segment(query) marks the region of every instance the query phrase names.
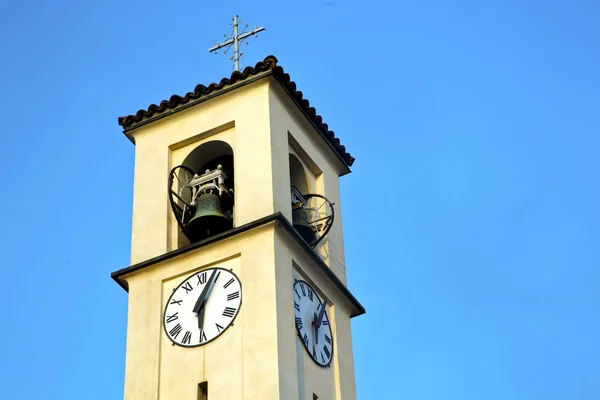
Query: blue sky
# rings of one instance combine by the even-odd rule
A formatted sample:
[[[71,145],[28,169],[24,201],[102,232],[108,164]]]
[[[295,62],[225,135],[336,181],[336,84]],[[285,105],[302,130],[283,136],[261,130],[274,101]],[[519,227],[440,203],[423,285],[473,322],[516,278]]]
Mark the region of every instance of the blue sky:
[[[4,343],[0,379],[5,399],[106,399],[123,397],[127,296],[110,278],[110,272],[129,265],[134,149],[117,124],[118,117],[231,74],[226,56],[209,54],[206,49],[221,38],[235,12],[251,25],[264,25],[268,30],[245,49],[244,66],[273,54],[357,160],[351,174],[342,178],[343,212],[349,287],[368,312],[352,321],[356,377],[359,399],[463,400],[600,399],[600,318],[600,217],[599,104],[600,5],[592,1],[429,1],[400,2],[366,1],[246,2],[152,1],[52,2],[3,0],[0,4],[0,108],[2,112],[0,176],[5,185],[0,201],[5,304],[0,340]]]

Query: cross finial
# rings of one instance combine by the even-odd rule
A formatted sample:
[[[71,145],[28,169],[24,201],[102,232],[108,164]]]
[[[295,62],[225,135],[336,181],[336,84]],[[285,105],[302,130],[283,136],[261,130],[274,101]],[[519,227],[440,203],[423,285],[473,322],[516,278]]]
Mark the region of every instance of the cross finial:
[[[215,46],[209,48],[209,52],[213,52],[217,53],[220,48],[225,48],[225,54],[232,46],[234,50],[234,55],[230,59],[234,64],[234,70],[239,72],[239,60],[243,54],[239,52],[240,41],[243,41],[249,37],[257,34],[266,29],[263,27],[255,27],[251,32],[245,32],[248,27],[247,23],[240,33],[239,30],[239,23],[243,22],[239,20],[237,14],[233,19],[233,29],[231,37],[225,35],[226,39],[223,43],[215,43]]]

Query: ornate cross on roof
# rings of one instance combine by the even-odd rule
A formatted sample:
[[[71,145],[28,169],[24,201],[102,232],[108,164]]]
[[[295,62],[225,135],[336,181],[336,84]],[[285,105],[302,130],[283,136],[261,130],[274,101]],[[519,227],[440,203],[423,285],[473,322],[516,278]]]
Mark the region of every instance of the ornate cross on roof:
[[[238,20],[237,14],[233,19],[233,26],[232,24],[233,32],[231,36],[223,35],[228,39],[221,43],[216,43],[214,47],[209,48],[209,52],[213,52],[217,53],[219,49],[226,48],[225,55],[232,46],[234,50],[234,55],[230,59],[234,64],[234,70],[239,71],[239,60],[243,54],[239,52],[240,41],[243,41],[249,37],[257,34],[266,29],[263,27],[255,27],[251,32],[244,32],[248,27],[247,23],[241,32],[239,32],[239,24],[242,20]]]

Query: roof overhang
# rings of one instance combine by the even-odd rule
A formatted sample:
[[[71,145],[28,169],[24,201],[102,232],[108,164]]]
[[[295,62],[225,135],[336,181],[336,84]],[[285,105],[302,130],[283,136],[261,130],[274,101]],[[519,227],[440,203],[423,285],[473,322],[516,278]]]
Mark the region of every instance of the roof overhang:
[[[244,86],[265,78],[271,76],[278,82],[341,162],[348,173],[355,159],[351,155],[341,143],[322,118],[304,97],[301,91],[296,90],[296,85],[282,67],[277,65],[277,59],[273,56],[269,56],[252,67],[246,67],[242,72],[234,71],[230,78],[224,78],[218,83],[212,83],[208,86],[197,85],[193,92],[189,92],[184,96],[173,95],[169,100],[163,100],[159,105],[153,104],[146,109],[141,109],[135,114],[123,117],[119,117],[118,122],[123,128],[124,134],[135,144],[131,131],[173,114],[232,91]]]
[[[149,268],[157,264],[209,245],[222,240],[240,235],[250,230],[275,222],[279,223],[284,229],[300,246],[310,257],[314,262],[318,269],[330,280],[335,287],[352,306],[351,317],[359,316],[366,312],[364,308],[344,284],[318,255],[306,242],[287,219],[280,211],[271,215],[208,238],[204,240],[193,243],[189,245],[166,253],[150,259],[113,272],[111,276],[124,290],[129,291],[128,285],[125,277],[130,274]]]

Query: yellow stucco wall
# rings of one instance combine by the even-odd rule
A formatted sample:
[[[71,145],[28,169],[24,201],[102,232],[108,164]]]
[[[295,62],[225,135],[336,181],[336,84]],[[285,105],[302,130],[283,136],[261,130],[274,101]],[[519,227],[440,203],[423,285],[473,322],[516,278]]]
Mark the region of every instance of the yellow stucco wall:
[[[196,400],[198,382],[209,381],[209,399],[311,399],[314,392],[322,399],[356,399],[350,324],[352,306],[300,245],[276,222],[183,254],[133,273],[125,277],[129,287],[129,308],[125,384],[125,399],[167,399]],[[180,164],[195,147],[210,140],[220,140],[229,144],[234,152],[235,176],[235,226],[239,226],[280,211],[291,222],[289,162],[289,152],[296,154],[309,171],[311,186],[336,204],[336,219],[328,238],[317,250],[342,282],[346,283],[338,176],[344,172],[343,166],[274,80],[265,78],[131,131],[136,144],[131,254],[131,264],[139,263],[180,247],[179,229],[169,207],[166,180],[171,168]],[[233,326],[216,340],[201,347],[189,349],[171,345],[162,328],[162,313],[170,291],[186,276],[199,269],[217,265],[233,269],[243,284],[242,306]],[[331,367],[321,368],[311,360],[297,336],[294,321],[292,287],[295,277],[310,281],[328,301],[335,349]]]
[[[287,94],[277,83],[272,83],[269,90],[270,128],[273,144],[272,148],[273,165],[278,167],[273,171],[273,184],[275,200],[275,207],[279,210],[289,210],[286,216],[291,220],[289,181],[289,147],[292,147],[293,153],[306,165],[311,168],[317,193],[326,196],[335,206],[335,213],[334,224],[327,237],[315,249],[341,280],[346,284],[345,258],[343,245],[342,218],[339,185],[339,177],[344,171],[344,167],[324,142],[315,129],[293,103]]]
[[[310,257],[292,237],[280,228],[275,238],[277,282],[278,286],[277,295],[278,310],[290,310],[278,314],[280,365],[280,381],[295,382],[298,387],[299,399],[312,399],[313,392],[321,399],[356,399],[350,321],[352,306],[318,267]],[[288,306],[293,303],[293,295],[292,286],[295,278],[307,281],[318,291],[321,298],[327,300],[329,307],[327,311],[330,319],[335,347],[331,367],[325,368],[319,366],[312,361],[295,332],[293,308]]]
[[[350,305],[326,276],[320,271],[315,263],[284,229],[272,223],[151,266],[124,277],[129,286],[129,314],[127,340],[125,399],[183,399],[196,400],[197,384],[208,380],[210,399],[311,399],[314,392],[322,399],[355,399],[355,393],[350,326]],[[242,283],[242,304],[233,326],[217,339],[201,347],[187,348],[172,345],[162,327],[164,307],[173,288],[189,275],[199,270],[215,266],[232,269]],[[293,308],[293,279],[305,279],[318,289],[320,297],[327,299],[335,349],[331,368],[318,367],[309,357],[296,333]]]
[[[128,326],[125,393],[127,399],[195,399],[199,382],[208,381],[211,399],[279,398],[277,347],[277,316],[273,289],[275,285],[273,237],[273,228],[263,227],[246,233],[242,236],[228,239],[150,267],[126,277],[129,287],[129,322]],[[183,348],[172,345],[162,328],[162,319],[165,305],[172,289],[190,273],[211,266],[218,266],[233,270],[242,283],[243,291],[242,305],[233,326],[216,340],[198,348]]]
[[[266,99],[268,91],[268,81],[261,80],[132,131],[131,135],[136,143],[131,253],[131,263],[134,264],[164,253],[172,248],[176,234],[167,197],[167,179],[170,169],[185,158],[183,148],[192,149],[204,142],[218,137],[228,142],[234,150],[236,172],[236,226],[250,222],[274,212],[270,150],[270,137],[268,129],[269,118],[268,102],[260,100]]]

